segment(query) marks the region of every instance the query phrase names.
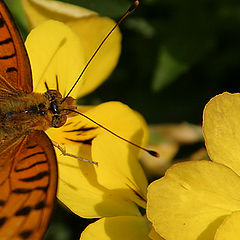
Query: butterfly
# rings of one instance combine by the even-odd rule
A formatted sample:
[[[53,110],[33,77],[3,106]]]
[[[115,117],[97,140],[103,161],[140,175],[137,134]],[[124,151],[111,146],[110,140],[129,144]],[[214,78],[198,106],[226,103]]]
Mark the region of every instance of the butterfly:
[[[41,239],[46,230],[53,207],[55,199],[57,187],[57,164],[55,152],[52,144],[50,140],[43,131],[50,127],[61,127],[66,121],[69,113],[66,109],[75,109],[75,102],[73,98],[69,97],[63,99],[60,93],[56,90],[48,90],[43,94],[33,92],[32,76],[29,60],[21,37],[11,15],[4,2],[0,0],[0,119],[1,117],[0,126],[0,239],[32,239],[36,240]]]

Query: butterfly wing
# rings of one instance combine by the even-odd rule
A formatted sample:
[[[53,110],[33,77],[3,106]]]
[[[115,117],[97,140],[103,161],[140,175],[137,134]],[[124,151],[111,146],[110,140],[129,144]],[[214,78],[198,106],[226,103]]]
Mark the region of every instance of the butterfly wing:
[[[40,131],[35,131],[24,138],[15,150],[14,152],[10,153],[13,161],[11,165],[9,164],[4,167],[4,174],[0,175],[0,239],[9,239],[13,240],[22,239],[32,239],[36,240],[41,238],[47,227],[49,219],[53,206],[53,199],[55,198],[57,182],[57,168],[55,158],[55,153],[52,149],[52,144],[44,132]]]
[[[41,131],[35,131],[30,134],[25,136],[19,136],[13,139],[9,139],[11,145],[2,149],[3,143],[0,143],[0,217],[0,239],[9,240],[20,240],[26,239],[37,240],[41,239],[46,229],[52,211],[56,193],[57,181],[57,170],[55,153],[52,145],[46,134]],[[32,93],[32,82],[31,71],[28,57],[21,37],[7,8],[2,0],[0,0],[0,95],[0,99],[6,99],[19,90],[23,90],[27,93]],[[4,102],[0,101],[0,108]]]
[[[28,57],[21,37],[13,20],[9,11],[3,1],[4,0],[0,0],[0,75],[8,81],[15,88],[20,90],[24,90],[28,93],[32,92],[32,81],[31,70]]]

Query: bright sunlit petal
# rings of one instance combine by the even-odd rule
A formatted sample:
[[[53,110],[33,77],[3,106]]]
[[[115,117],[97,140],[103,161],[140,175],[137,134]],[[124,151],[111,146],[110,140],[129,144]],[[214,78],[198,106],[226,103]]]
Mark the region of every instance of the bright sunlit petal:
[[[166,176],[152,183],[148,188],[147,214],[155,229],[162,237],[171,240],[191,240],[195,239],[202,240],[212,240],[218,227],[221,225],[226,216],[230,215],[232,212],[240,209],[240,197],[239,192],[235,190],[240,188],[240,177],[230,169],[221,164],[215,163],[208,161],[194,161],[190,162],[182,163],[173,166],[167,171]]]
[[[82,96],[96,89],[102,82],[108,78],[110,74],[116,66],[120,55],[121,49],[121,34],[118,27],[110,36],[106,41],[92,61],[79,84],[81,85],[79,96]],[[109,18],[103,17],[93,16],[95,17],[86,18],[75,21],[68,22],[68,24],[71,28],[79,37],[85,51],[85,65],[91,57],[101,42],[106,36],[110,30],[115,24],[115,22]]]
[[[226,218],[217,230],[214,240],[239,240],[240,232],[240,227],[239,229],[240,221],[240,211],[235,211],[237,212],[233,212],[230,216],[226,217]]]
[[[204,111],[203,120],[203,125],[204,135],[209,156],[213,161],[221,163],[233,169],[236,173],[240,174],[240,126],[239,122],[240,116],[240,93],[233,94],[227,93],[223,93],[212,98],[206,106]]]
[[[81,44],[82,49],[79,58],[83,57],[83,63],[81,58],[81,64],[75,61],[75,66],[78,66],[79,74],[83,69],[91,57],[102,41],[115,24],[115,22],[109,18],[105,17],[99,17],[95,12],[73,5],[57,1],[43,0],[40,1],[36,0],[22,0],[24,9],[27,17],[30,28],[35,27],[47,20],[54,19],[66,23],[77,35]],[[106,41],[89,66],[74,91],[78,97],[85,95],[94,90],[111,74],[117,63],[120,55],[121,47],[121,34],[118,28],[117,28]],[[68,54],[64,59],[69,60]],[[76,80],[78,76],[74,76],[73,80]],[[57,42],[55,48],[60,44]],[[76,49],[75,53],[79,53]],[[45,34],[44,36],[49,36]],[[74,57],[73,62],[74,64]]]
[[[91,218],[106,216],[136,216],[140,215],[138,208],[133,202],[125,198],[127,189],[109,189],[103,185],[98,181],[97,176],[99,173],[99,167],[90,163],[86,163],[71,157],[63,156],[61,152],[57,149],[57,157],[58,159],[59,173],[58,198],[72,211],[76,214],[82,217]],[[70,145],[66,148],[71,154],[78,155],[78,145]],[[112,179],[108,180],[112,182]]]
[[[31,29],[48,20],[53,19],[64,22],[80,19],[86,17],[94,16],[98,14],[97,13],[81,7],[67,3],[59,1],[51,0],[22,0],[23,7],[28,21],[29,28]]]
[[[144,217],[124,216],[120,217],[103,218],[89,225],[83,232],[79,240],[91,240],[95,239],[102,240],[150,240],[148,235],[150,228],[147,221]]]
[[[166,240],[162,238],[154,229],[155,228],[151,228],[150,232],[149,233],[149,237],[153,240]]]
[[[81,47],[79,39],[71,30],[71,29],[64,24],[53,20],[49,20],[31,31],[26,41],[26,46],[30,60],[33,74],[33,85],[34,91],[41,92],[45,92],[46,90],[44,83],[46,81],[50,89],[56,89],[56,78],[59,82],[59,90],[64,96],[70,89],[70,88],[76,80],[84,63],[83,51]],[[77,93],[79,86],[77,86],[71,96],[75,97],[74,93]],[[42,52],[38,50],[42,48]]]

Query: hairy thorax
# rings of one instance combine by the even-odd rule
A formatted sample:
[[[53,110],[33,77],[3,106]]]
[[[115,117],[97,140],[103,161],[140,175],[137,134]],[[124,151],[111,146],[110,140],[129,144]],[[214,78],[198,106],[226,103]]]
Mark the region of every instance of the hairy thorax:
[[[50,127],[58,128],[64,125],[67,119],[67,115],[71,113],[76,107],[75,101],[73,98],[69,97],[64,100],[59,92],[55,90],[49,90],[43,94],[37,93],[33,93],[27,94],[22,91],[18,91],[17,94],[7,97],[7,99],[1,99],[0,104],[0,146],[12,145],[10,144],[16,139],[29,134],[32,130],[41,130],[45,131]],[[1,146],[0,151],[1,153]]]

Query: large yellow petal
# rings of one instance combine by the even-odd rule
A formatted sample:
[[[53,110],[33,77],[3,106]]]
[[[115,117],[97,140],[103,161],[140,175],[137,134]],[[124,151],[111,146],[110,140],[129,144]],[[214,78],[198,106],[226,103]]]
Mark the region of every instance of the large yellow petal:
[[[93,160],[97,160],[99,164],[97,171],[97,178],[99,182],[105,187],[114,191],[120,188],[123,193],[119,192],[127,199],[135,202],[141,207],[145,208],[145,204],[147,183],[144,173],[137,159],[138,153],[135,148],[122,143],[121,140],[116,139],[115,137],[108,134],[101,134],[94,140],[92,150],[92,156]]]
[[[103,218],[89,225],[83,232],[80,238],[82,240],[91,240],[95,239],[100,240],[150,240],[148,234],[150,229],[148,224],[145,218],[143,217],[125,216],[120,217]]]
[[[240,197],[239,193],[240,187],[240,177],[230,169],[221,164],[208,161],[193,161],[191,162],[181,163],[173,166],[167,171],[166,176],[150,184],[148,190],[147,213],[148,218],[153,224],[155,230],[164,238],[168,240],[191,240],[195,239],[202,240],[212,240],[218,227],[220,226],[224,219],[234,211],[240,210]]]
[[[206,106],[204,111],[203,120],[203,125],[204,135],[209,156],[213,161],[221,163],[233,169],[236,173],[240,174],[240,93],[233,94],[227,93],[223,93],[212,98]]]
[[[150,231],[149,236],[152,240],[166,240],[162,238],[154,229],[153,227]]]
[[[36,0],[22,0],[23,7],[28,21],[29,28],[31,29],[48,20],[53,19],[64,22],[80,19],[86,17],[93,16],[97,15],[97,13],[81,7],[59,1],[51,0],[40,0],[42,1]]]
[[[78,65],[80,70],[85,66],[101,42],[106,36],[110,30],[115,24],[115,22],[109,18],[105,17],[99,17],[95,12],[76,6],[57,1],[41,0],[42,1],[34,0],[22,0],[29,24],[30,28],[35,27],[46,20],[51,19],[62,21],[70,26],[73,31],[78,35],[82,45],[84,56],[84,65]],[[92,91],[96,88],[108,77],[115,67],[119,59],[121,48],[121,35],[119,29],[117,28],[106,41],[89,66],[78,85],[78,98]],[[78,78],[74,78],[75,81]]]
[[[63,156],[58,150],[57,152],[59,163],[59,173],[60,179],[58,196],[61,201],[77,214],[86,217],[112,216],[119,215],[140,215],[134,202],[145,208],[147,181],[138,161],[139,152],[137,148],[133,147],[102,129],[92,129],[97,126],[80,116],[70,118],[65,127],[57,129],[49,129],[47,132],[51,139],[61,144],[64,144],[67,152],[91,160],[98,162],[98,166],[81,162],[75,159]],[[117,102],[108,102],[100,105],[87,111],[86,114],[96,121],[100,123],[122,136],[136,143],[141,144],[143,134],[146,133],[146,124],[140,116],[125,105]],[[94,198],[88,202],[89,196]],[[115,207],[119,204],[122,207]]]
[[[44,83],[46,81],[50,89],[56,89],[56,77],[58,77],[60,94],[66,94],[77,78],[84,63],[83,51],[78,37],[73,33],[69,27],[62,23],[54,20],[49,20],[31,31],[26,41],[26,46],[30,60],[33,76],[34,91],[41,92],[45,92],[46,90]],[[76,97],[76,94],[79,90],[79,84],[74,90],[71,96]]]
[[[240,211],[235,211],[237,212],[233,212],[230,216],[226,217],[226,218],[221,225],[217,230],[214,240],[239,240],[240,234],[240,230],[239,226],[240,222]]]
[[[100,50],[94,58],[84,74],[83,78],[79,83],[81,86],[79,94],[80,97],[94,90],[108,77],[115,67],[118,61],[120,55],[121,49],[121,34],[118,28],[114,30],[114,31],[106,41]],[[87,62],[91,57],[101,42],[106,36],[110,30],[115,24],[115,22],[109,18],[104,17],[92,16],[94,17],[84,18],[76,21],[72,21],[67,23],[79,37],[85,51],[85,65]]]
[[[93,164],[83,162],[75,158],[63,156],[57,149],[57,154],[59,170],[59,181],[57,197],[72,211],[76,214],[86,218],[95,218],[105,216],[116,216],[120,215],[133,216],[138,216],[140,213],[135,203],[125,197],[129,195],[130,190],[120,189],[111,190],[100,184],[97,178],[98,172],[98,167]],[[69,145],[67,149],[73,154],[77,155],[78,151],[78,145]],[[109,179],[110,182],[113,179]]]

